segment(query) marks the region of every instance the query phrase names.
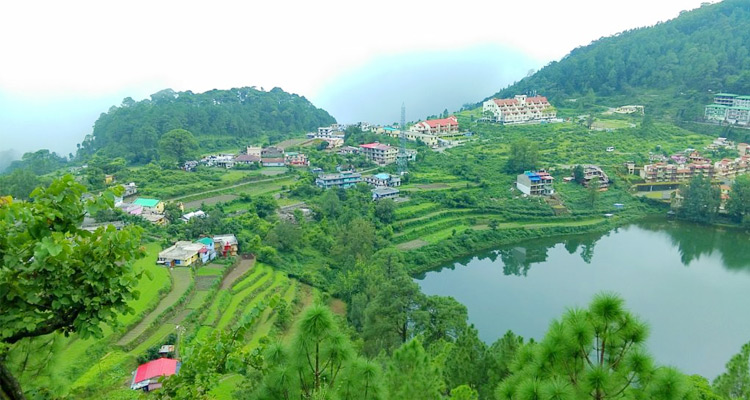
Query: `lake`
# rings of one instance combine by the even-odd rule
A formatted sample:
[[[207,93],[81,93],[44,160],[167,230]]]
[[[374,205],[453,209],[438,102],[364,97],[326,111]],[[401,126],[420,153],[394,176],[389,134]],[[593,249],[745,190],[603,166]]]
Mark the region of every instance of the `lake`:
[[[712,379],[722,372],[726,363],[750,338],[750,234],[670,221],[649,221],[618,228],[604,234],[573,236],[523,242],[455,262],[419,277],[417,281],[425,294],[451,296],[468,307],[469,321],[476,326],[482,339],[490,344],[509,330],[526,338],[542,339],[552,319],[559,318],[570,306],[586,307],[597,292],[614,291],[625,299],[627,308],[649,323],[650,333],[647,345],[657,364],[675,366],[688,374],[699,374]]]

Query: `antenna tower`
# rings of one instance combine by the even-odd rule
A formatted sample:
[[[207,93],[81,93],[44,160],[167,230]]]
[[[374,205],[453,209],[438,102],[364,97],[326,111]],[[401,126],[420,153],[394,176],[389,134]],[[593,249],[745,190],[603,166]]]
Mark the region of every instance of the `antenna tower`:
[[[398,171],[401,176],[407,173],[407,164],[406,143],[406,123],[405,121],[406,117],[405,103],[402,102],[401,113],[400,127],[399,144],[399,150],[397,160]]]

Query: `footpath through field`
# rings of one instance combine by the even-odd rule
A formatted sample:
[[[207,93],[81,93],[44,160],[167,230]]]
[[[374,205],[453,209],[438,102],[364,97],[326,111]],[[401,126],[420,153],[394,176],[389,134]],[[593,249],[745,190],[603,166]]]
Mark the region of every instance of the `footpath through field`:
[[[231,288],[234,283],[238,278],[242,276],[254,266],[255,262],[255,258],[250,258],[248,259],[242,258],[237,266],[225,276],[224,280],[222,281],[220,289],[225,290]]]
[[[154,320],[160,316],[162,312],[176,303],[188,289],[193,280],[192,272],[190,268],[175,268],[170,271],[173,281],[172,289],[167,296],[162,299],[154,310],[147,315],[133,328],[124,335],[116,344],[123,346],[128,344],[145,332]]]

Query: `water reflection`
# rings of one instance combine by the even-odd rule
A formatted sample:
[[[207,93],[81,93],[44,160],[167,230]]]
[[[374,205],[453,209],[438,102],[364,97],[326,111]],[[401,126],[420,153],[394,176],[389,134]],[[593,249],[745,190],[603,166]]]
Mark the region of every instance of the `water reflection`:
[[[750,235],[731,229],[720,229],[675,221],[654,220],[639,223],[634,225],[650,232],[657,232],[667,235],[673,246],[679,250],[681,263],[687,267],[693,262],[703,256],[710,256],[718,251],[725,268],[735,270],[750,269]],[[549,250],[561,244],[570,255],[577,254],[587,265],[592,263],[597,242],[613,233],[617,234],[620,229],[616,228],[609,232],[578,235],[533,240],[459,259],[454,263],[443,267],[451,270],[457,265],[466,266],[473,260],[488,260],[495,262],[498,257],[503,261],[503,275],[526,276],[533,265],[546,262]]]

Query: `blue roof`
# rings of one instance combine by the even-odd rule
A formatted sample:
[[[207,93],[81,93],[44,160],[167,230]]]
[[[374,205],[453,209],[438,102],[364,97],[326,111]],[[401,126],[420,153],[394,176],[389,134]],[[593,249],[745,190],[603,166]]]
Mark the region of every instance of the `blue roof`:
[[[398,130],[397,128],[389,127],[385,127],[382,129],[389,131],[394,131]]]
[[[377,179],[384,180],[390,179],[390,175],[387,173],[380,173],[373,176]]]

